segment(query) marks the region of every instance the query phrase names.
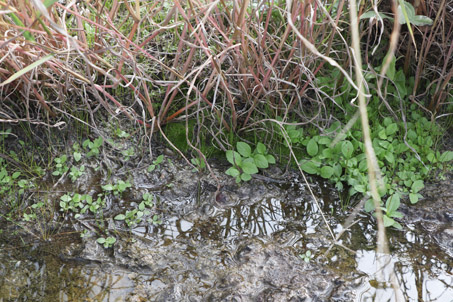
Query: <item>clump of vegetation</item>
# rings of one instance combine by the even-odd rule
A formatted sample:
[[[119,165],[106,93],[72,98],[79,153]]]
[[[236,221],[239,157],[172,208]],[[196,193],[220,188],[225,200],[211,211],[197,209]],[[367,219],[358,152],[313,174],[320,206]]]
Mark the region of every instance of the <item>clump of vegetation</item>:
[[[229,163],[233,165],[225,173],[235,178],[237,183],[243,181],[247,181],[251,180],[253,174],[258,173],[258,169],[267,169],[269,166],[269,164],[275,164],[276,162],[274,156],[268,153],[266,146],[262,143],[258,143],[253,153],[250,145],[244,142],[238,142],[236,146],[237,151],[231,150],[226,151],[226,157]]]

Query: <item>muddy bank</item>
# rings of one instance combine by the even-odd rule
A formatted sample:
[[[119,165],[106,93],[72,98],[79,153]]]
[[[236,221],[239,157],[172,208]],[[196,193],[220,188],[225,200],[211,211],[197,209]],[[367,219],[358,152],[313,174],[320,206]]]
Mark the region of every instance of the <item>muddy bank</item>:
[[[155,171],[146,171],[147,164],[140,168],[114,167],[112,175],[105,169],[87,168],[90,172],[73,184],[63,181],[47,198],[58,200],[64,192],[71,191],[94,195],[100,193],[100,185],[127,179],[133,186],[120,195],[108,197],[103,214],[103,225],[88,213],[76,218],[69,213],[49,218],[49,234],[45,239],[33,224],[4,227],[1,243],[2,275],[0,279],[0,297],[6,301],[191,301],[376,301],[391,295],[389,284],[378,284],[375,254],[375,227],[372,217],[360,213],[358,222],[342,236],[341,242],[346,248],[334,246],[328,254],[324,254],[333,243],[319,211],[306,187],[295,174],[284,175],[285,183],[257,180],[237,185],[234,180],[224,174],[226,167],[213,163],[214,176],[220,181],[221,191],[217,192],[217,184],[212,174],[195,172],[183,161],[166,159]],[[415,206],[405,206],[404,231],[389,230],[388,234],[397,276],[404,285],[403,290],[408,301],[447,301],[453,295],[451,223],[453,198],[451,194],[452,183],[450,179],[429,185],[423,193],[425,199]],[[311,185],[334,232],[339,232],[347,213],[335,191],[327,183],[320,182]],[[145,219],[129,228],[125,222],[112,219],[118,214],[136,208],[145,192],[155,196],[153,212],[158,214],[163,223],[151,223]],[[95,241],[100,233],[117,238],[112,247],[106,249]],[[276,167],[268,176],[273,177],[283,175]],[[12,242],[12,238],[19,238],[22,233],[24,240]],[[308,250],[312,255],[307,259],[302,257]],[[10,231],[17,231],[12,237]]]

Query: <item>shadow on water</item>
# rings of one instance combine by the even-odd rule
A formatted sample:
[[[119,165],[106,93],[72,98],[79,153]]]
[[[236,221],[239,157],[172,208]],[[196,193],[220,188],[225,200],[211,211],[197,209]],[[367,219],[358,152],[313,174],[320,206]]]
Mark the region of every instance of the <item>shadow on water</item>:
[[[383,284],[377,275],[389,273],[377,269],[375,250],[375,226],[368,215],[359,214],[360,221],[342,236],[342,243],[356,253],[335,246],[326,257],[322,256],[332,242],[318,211],[301,185],[279,187],[273,186],[259,202],[251,202],[246,198],[240,198],[229,207],[211,202],[209,198],[196,205],[184,216],[167,210],[162,226],[139,225],[123,236],[112,249],[104,250],[91,239],[77,244],[74,236],[40,244],[13,242],[6,234],[0,242],[0,301],[215,301],[287,301],[291,297],[312,297],[306,301],[316,301],[314,297],[297,290],[303,285],[284,281],[270,287],[265,284],[277,275],[269,275],[265,268],[271,258],[275,271],[296,267],[298,272],[289,272],[290,280],[305,270],[308,283],[321,282],[307,272],[328,269],[331,273],[322,281],[340,280],[353,295],[343,295],[337,281],[328,294],[319,294],[319,301],[350,301],[352,296],[357,301],[393,301],[390,284]],[[417,224],[409,224],[404,231],[389,230],[390,245],[396,273],[407,301],[453,301],[453,261],[451,256],[437,244],[432,235],[419,229]],[[339,199],[334,192],[322,183],[316,187],[324,212],[334,214],[327,219],[336,232],[341,230],[340,224],[344,219]],[[82,249],[82,253],[70,252],[75,256],[62,256],[61,250],[71,246]],[[307,265],[299,256],[308,250],[315,256]],[[256,288],[256,295],[245,290],[246,286]],[[256,263],[256,267],[245,267],[247,261]],[[163,197],[161,203],[173,203]],[[256,279],[247,275],[257,273]],[[242,186],[256,186],[252,183]],[[193,205],[197,200],[189,200]],[[280,274],[283,281],[286,275]],[[237,284],[244,283],[244,288]],[[286,292],[277,287],[285,288]]]

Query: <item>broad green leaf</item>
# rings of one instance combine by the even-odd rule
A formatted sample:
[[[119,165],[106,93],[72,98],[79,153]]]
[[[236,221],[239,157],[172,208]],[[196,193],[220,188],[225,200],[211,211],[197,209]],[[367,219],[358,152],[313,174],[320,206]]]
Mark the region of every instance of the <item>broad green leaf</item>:
[[[241,175],[241,179],[244,181],[248,181],[251,180],[251,175],[247,173],[242,173]]]
[[[347,140],[342,143],[341,148],[343,154],[347,159],[351,158],[352,154],[353,154],[354,148],[351,142]]]
[[[247,143],[243,142],[238,142],[237,145],[237,149],[240,154],[245,157],[249,157],[251,154],[251,148]]]
[[[301,169],[306,172],[310,174],[317,174],[319,169],[315,163],[311,161],[305,161],[302,163],[300,163]]]
[[[102,185],[102,189],[106,191],[112,191],[114,188],[112,184],[108,184],[103,186]]]
[[[400,195],[397,193],[395,193],[387,199],[386,206],[387,215],[391,215],[390,216],[399,208],[400,204]]]
[[[365,19],[374,19],[374,18],[378,19],[377,16],[378,16],[383,19],[388,19],[393,20],[393,18],[383,13],[379,12],[378,11],[378,15],[374,10],[371,10],[365,13],[360,16],[360,20]]]
[[[156,158],[157,159],[153,161],[153,164],[157,165],[161,163],[162,163],[162,162],[164,158],[164,156],[162,155],[160,155]]]
[[[381,139],[385,140],[387,139],[386,130],[387,129],[381,129],[378,133],[378,137]]]
[[[384,225],[385,227],[389,227],[393,225],[394,225],[395,221],[395,220],[391,218],[386,215],[384,215],[383,218]]]
[[[439,156],[439,161],[441,162],[445,162],[452,161],[453,159],[453,151],[445,151],[445,153],[444,151],[440,157]]]
[[[372,212],[375,208],[374,204],[373,199],[369,198],[371,199],[369,199],[365,202],[365,206],[364,207],[366,212]]]
[[[104,244],[106,241],[106,239],[104,238],[99,238],[95,241],[101,244]]]
[[[106,243],[111,244],[115,243],[116,242],[116,238],[112,237],[107,237],[105,241]]]
[[[419,194],[415,193],[411,193],[410,192],[409,197],[411,204],[416,204],[418,202],[419,198]]]
[[[435,160],[435,154],[432,152],[427,155],[427,158],[432,164]]]
[[[426,16],[420,15],[416,15],[411,21],[411,23],[418,26],[422,26],[431,25],[433,24],[433,20]]]
[[[268,168],[268,162],[265,156],[261,154],[256,154],[254,157],[254,161],[257,167],[260,168],[264,169]]]
[[[333,152],[331,148],[327,148],[322,151],[322,156],[325,158],[329,159],[333,158]]]
[[[226,153],[227,161],[233,165],[239,165],[242,163],[242,159],[240,154],[238,152],[230,150],[227,150]]]
[[[384,126],[386,126],[386,127],[392,123],[392,119],[389,117],[385,117],[383,121]]]
[[[267,154],[266,153],[266,158],[269,164],[275,164],[276,162],[275,157],[273,155]]]
[[[116,216],[113,218],[116,220],[125,220],[126,216],[124,214],[120,214]]]
[[[385,155],[385,157],[388,162],[393,164],[395,160],[394,157],[393,153],[389,152],[388,151]]]
[[[319,149],[318,146],[317,142],[312,138],[308,143],[307,146],[307,153],[311,156],[315,156],[318,152]]]
[[[411,187],[412,193],[417,193],[424,188],[424,182],[421,180],[418,180],[414,181]]]
[[[16,172],[12,174],[12,179],[16,179],[20,176],[21,172]]]
[[[263,154],[263,155],[266,154],[267,149],[265,145],[260,142],[257,145],[256,149],[258,153]]]
[[[74,155],[74,159],[76,162],[80,161],[81,157],[81,153],[77,152],[74,152],[73,157]]]
[[[256,165],[254,164],[256,163],[248,162],[243,162],[241,165],[242,171],[248,174],[254,174],[258,173],[258,170]]]
[[[357,192],[364,193],[366,191],[366,187],[362,184],[356,184],[355,186],[354,184],[354,188]]]
[[[416,15],[415,10],[411,3],[407,2],[403,0],[399,0],[400,5],[398,7],[398,11],[399,23],[401,24],[412,23],[412,21]]]
[[[333,173],[334,173],[334,169],[332,167],[328,166],[325,166],[321,168],[320,173],[321,177],[328,179],[331,177],[332,177]]]
[[[398,127],[396,123],[393,123],[389,125],[386,128],[386,134],[387,136],[391,136],[397,132],[398,131]]]
[[[318,142],[318,144],[323,145],[329,145],[331,142],[332,141],[331,138],[327,137],[323,136],[325,137],[321,137]]]
[[[342,175],[342,171],[343,169],[341,165],[340,164],[336,164],[335,166],[334,164],[333,171],[334,169],[334,174],[338,177],[340,177]]]
[[[233,177],[237,177],[241,174],[240,173],[236,168],[232,167],[231,167],[225,172],[228,176],[229,175]]]

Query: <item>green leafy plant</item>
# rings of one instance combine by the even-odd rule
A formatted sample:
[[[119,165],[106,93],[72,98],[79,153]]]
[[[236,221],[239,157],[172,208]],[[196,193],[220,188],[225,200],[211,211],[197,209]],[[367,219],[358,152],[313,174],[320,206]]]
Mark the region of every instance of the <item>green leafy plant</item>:
[[[109,237],[100,237],[95,241],[98,243],[104,246],[104,248],[109,248],[113,246],[116,241],[116,238],[111,236],[107,236]]]
[[[199,172],[205,169],[206,167],[206,162],[205,164],[204,160],[200,160],[199,158],[193,158],[192,157],[191,162],[195,167],[196,168],[192,169],[192,172]]]
[[[135,155],[135,152],[134,147],[131,147],[125,150],[122,150],[121,153],[124,157],[124,160],[128,161],[129,159]]]
[[[73,153],[73,157],[76,162],[79,162],[81,160],[82,156],[79,144],[78,143],[74,143],[72,147],[73,147],[74,152]]]
[[[131,183],[127,181],[127,182],[122,181],[124,180],[120,180],[115,184],[111,184],[103,185],[102,188],[104,191],[113,193],[115,196],[119,195],[125,191],[127,189],[131,187]]]
[[[308,250],[304,253],[299,255],[299,257],[301,257],[305,262],[309,263],[312,258],[314,257],[311,252],[312,251]]]
[[[85,170],[85,166],[83,165],[79,168],[76,166],[72,166],[70,169],[69,176],[72,182],[74,182],[80,177],[84,174]]]
[[[129,134],[123,130],[121,128],[117,127],[114,132],[115,135],[119,138],[129,138],[130,136],[130,134]]]
[[[103,144],[103,138],[101,137],[98,138],[92,141],[90,139],[86,139],[82,144],[83,148],[89,151],[87,154],[87,157],[98,156],[100,152],[100,149]]]
[[[143,199],[138,205],[136,209],[126,211],[125,214],[119,214],[114,217],[115,220],[124,221],[130,227],[134,226],[140,223],[142,220],[151,215],[150,209],[154,206],[153,199],[154,201],[154,195],[147,193],[143,194]],[[148,219],[148,222],[156,223],[154,217]]]
[[[68,193],[60,197],[60,211],[64,211],[66,212],[70,211],[74,213],[74,218],[77,219],[82,215],[89,211],[96,216],[103,216],[102,210],[105,206],[105,202],[103,194],[98,194],[95,200],[91,195],[85,194],[72,193]]]
[[[237,151],[231,150],[226,151],[226,157],[229,163],[233,165],[225,173],[235,178],[237,183],[244,181],[249,181],[252,177],[251,175],[258,173],[260,171],[257,169],[265,169],[269,167],[269,164],[275,164],[275,159],[273,155],[269,154],[267,149],[264,144],[258,142],[257,146],[253,152],[252,151],[251,146],[244,142],[238,142],[236,146]]]
[[[65,174],[69,169],[69,168],[67,165],[67,157],[66,155],[62,155],[62,156],[55,158],[54,161],[56,165],[55,164],[55,169],[52,175],[56,176],[60,176]]]
[[[368,106],[370,118],[372,143],[382,175],[379,191],[382,198],[386,198],[386,203],[380,203],[386,215],[385,222],[386,226],[401,227],[394,219],[403,216],[397,210],[400,204],[400,198],[407,197],[411,204],[417,203],[423,196],[419,193],[424,187],[424,180],[437,171],[450,169],[453,158],[453,151],[448,150],[442,153],[434,151],[435,143],[442,132],[441,128],[435,123],[429,121],[424,117],[415,104],[410,105],[405,122],[394,120],[391,116],[381,117],[383,112],[379,110],[380,102],[378,97],[374,96]],[[300,159],[298,163],[303,171],[309,174],[317,175],[334,183],[338,190],[348,189],[348,197],[357,194],[368,194],[369,190],[366,158],[362,141],[362,133],[359,123],[355,124],[340,137],[336,137],[342,127],[340,122],[335,122],[321,135],[316,133],[315,129],[301,129],[291,125],[287,125],[283,134],[293,147],[298,147]],[[396,71],[395,64],[391,64],[387,76],[392,81],[386,88],[389,101],[399,102],[399,98],[405,98],[413,83],[413,78],[406,79],[402,70]],[[335,99],[337,104],[345,107],[348,112],[352,115],[356,110],[346,102],[348,95],[352,98],[355,93],[344,85],[340,88],[343,93]],[[330,82],[322,78],[318,78],[327,93],[334,94],[334,87],[329,88]],[[365,206],[366,211],[372,211],[374,207],[371,199]],[[370,86],[375,85],[370,77]],[[333,144],[334,137],[338,141]]]
[[[159,165],[163,162],[164,158],[164,156],[163,155],[159,155],[152,163],[148,168],[147,171],[150,172],[154,171],[157,168],[159,168]]]

